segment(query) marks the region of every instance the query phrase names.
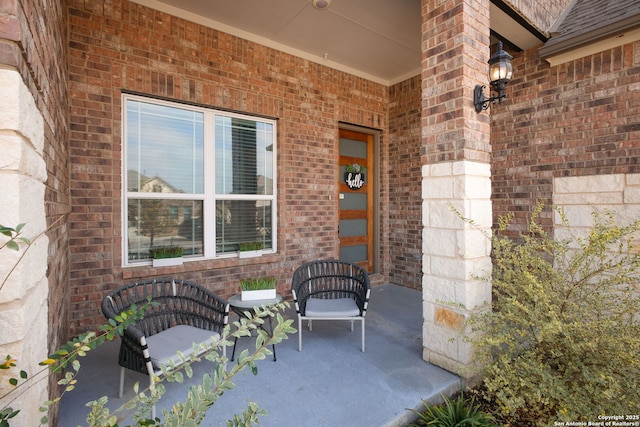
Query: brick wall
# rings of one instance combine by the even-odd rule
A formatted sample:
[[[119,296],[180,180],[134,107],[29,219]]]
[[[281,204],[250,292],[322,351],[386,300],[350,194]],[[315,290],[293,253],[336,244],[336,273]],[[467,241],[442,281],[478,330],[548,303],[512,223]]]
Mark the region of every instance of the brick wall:
[[[513,211],[517,217],[512,228],[513,233],[526,228],[525,220],[538,200],[552,202],[553,178],[563,177],[631,173],[640,173],[640,43],[636,42],[554,67],[539,58],[536,49],[514,55],[514,79],[507,88],[508,98],[503,106],[491,106],[493,160],[492,165],[494,218]],[[546,226],[551,228],[552,214],[547,209],[543,219]]]
[[[572,2],[571,0],[504,0],[513,10],[537,28],[543,32],[548,32],[560,16]]]
[[[422,128],[422,146],[421,153],[425,165],[442,162],[449,162],[463,159],[488,163],[490,159],[489,128],[489,118],[476,115],[472,103],[466,101],[477,83],[486,79],[487,66],[486,62],[489,55],[489,0],[476,0],[471,2],[462,1],[440,2],[422,1],[423,28],[422,35]]]
[[[388,176],[389,184],[389,247],[390,267],[389,282],[421,290],[422,274],[422,234],[421,197],[421,161],[420,157],[421,135],[420,121],[421,117],[421,86],[420,75],[390,87],[389,114],[389,164],[393,165],[389,170]]]
[[[70,41],[71,145],[72,228],[71,233],[71,334],[95,327],[102,320],[99,303],[107,290],[139,277],[174,275],[199,282],[225,297],[237,292],[239,278],[251,274],[268,274],[277,276],[279,290],[288,293],[292,270],[305,260],[338,257],[337,214],[337,138],[339,121],[383,130],[387,128],[388,88],[338,71],[125,1],[106,7],[103,2],[69,1]],[[225,259],[186,263],[182,266],[159,269],[149,267],[121,268],[121,93],[122,89],[278,118],[278,200],[279,206],[278,253],[251,260]],[[386,132],[381,137],[381,163],[386,164]]]
[[[68,137],[68,77],[67,32],[66,9],[63,2],[55,0],[26,0],[22,1],[4,1],[0,6],[0,67],[18,71],[43,120],[40,131],[44,136],[42,155],[47,173],[44,191],[44,208],[46,216],[48,247],[44,252],[49,254],[45,271],[49,286],[48,307],[49,317],[45,333],[48,337],[48,348],[51,353],[67,340],[67,326],[69,293],[68,242],[67,215],[69,210]],[[20,200],[33,198],[34,194],[20,194]],[[35,237],[29,233],[29,223],[24,232],[29,237]],[[55,424],[56,414],[51,412],[50,416]],[[29,103],[17,99],[16,103]],[[35,420],[41,417],[34,412]]]

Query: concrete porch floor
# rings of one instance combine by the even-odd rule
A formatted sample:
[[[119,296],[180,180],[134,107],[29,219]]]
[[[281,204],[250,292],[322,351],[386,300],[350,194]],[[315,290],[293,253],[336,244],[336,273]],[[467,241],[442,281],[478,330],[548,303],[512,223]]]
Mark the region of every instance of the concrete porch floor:
[[[257,377],[246,370],[232,380],[238,387],[225,393],[208,412],[203,426],[222,426],[252,401],[268,412],[268,416],[260,417],[260,426],[295,427],[350,427],[401,426],[414,420],[415,416],[408,408],[421,409],[423,400],[438,399],[442,393],[449,395],[460,389],[461,381],[459,377],[422,360],[422,296],[420,291],[387,284],[373,288],[366,320],[366,353],[360,352],[360,324],[356,323],[352,334],[346,321],[315,321],[311,333],[303,323],[303,351],[298,353],[296,334],[276,346],[277,363],[270,356],[259,362]],[[117,408],[133,396],[132,386],[137,380],[144,388],[148,383],[148,376],[127,371],[125,375],[125,396],[121,400],[117,396],[120,369],[116,362],[119,342],[113,341],[100,347],[81,360],[82,366],[76,389],[64,396],[61,404],[60,427],[84,425],[88,409],[83,404],[107,395],[110,409]],[[194,365],[194,378],[185,384],[166,383],[167,391],[157,406],[158,416],[174,402],[185,398],[189,383],[198,383],[203,374],[212,370],[211,363],[204,361]],[[238,352],[253,345],[254,340],[243,338],[238,341]],[[121,426],[132,422],[127,413],[118,418]],[[284,317],[295,318],[293,304]]]

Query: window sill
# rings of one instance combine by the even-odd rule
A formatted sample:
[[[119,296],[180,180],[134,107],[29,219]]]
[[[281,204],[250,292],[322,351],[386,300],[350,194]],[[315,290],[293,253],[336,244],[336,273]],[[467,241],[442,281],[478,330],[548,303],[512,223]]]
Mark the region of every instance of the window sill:
[[[181,274],[201,271],[220,270],[236,267],[240,265],[265,264],[272,264],[281,262],[285,259],[281,253],[275,252],[265,252],[262,256],[258,257],[240,259],[237,253],[229,254],[221,257],[213,258],[183,258],[183,264],[163,267],[153,267],[151,261],[137,264],[122,266],[122,279],[125,280]]]

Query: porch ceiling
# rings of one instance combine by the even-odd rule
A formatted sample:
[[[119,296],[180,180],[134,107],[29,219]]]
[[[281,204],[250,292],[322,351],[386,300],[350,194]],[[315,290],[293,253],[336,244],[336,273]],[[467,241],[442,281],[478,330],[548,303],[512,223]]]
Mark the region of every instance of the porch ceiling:
[[[419,0],[333,0],[329,8],[324,10],[315,9],[310,0],[131,0],[137,3],[253,41],[286,52],[387,85],[397,83],[420,73],[421,16]],[[504,37],[510,37],[510,42],[523,50],[542,43],[507,14],[492,5],[491,12],[491,28]]]

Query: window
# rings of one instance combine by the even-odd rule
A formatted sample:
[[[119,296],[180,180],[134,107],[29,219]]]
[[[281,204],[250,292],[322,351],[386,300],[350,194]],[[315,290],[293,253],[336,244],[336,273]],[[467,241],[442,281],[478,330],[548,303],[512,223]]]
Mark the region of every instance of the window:
[[[123,244],[128,265],[150,260],[150,249],[165,246],[182,246],[185,258],[212,258],[236,253],[240,242],[261,241],[267,251],[276,249],[275,162],[276,121],[131,95],[123,95],[124,172],[123,180],[125,207],[123,211],[126,238]]]

